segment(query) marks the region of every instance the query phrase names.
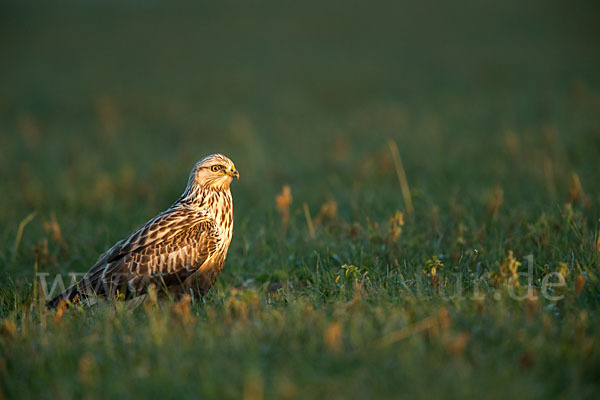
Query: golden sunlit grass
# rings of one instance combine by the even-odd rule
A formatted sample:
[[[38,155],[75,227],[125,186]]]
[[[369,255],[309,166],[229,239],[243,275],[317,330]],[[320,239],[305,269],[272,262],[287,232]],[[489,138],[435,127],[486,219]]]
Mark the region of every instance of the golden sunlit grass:
[[[204,301],[185,296],[177,300],[160,299],[152,288],[141,307],[107,303],[89,308],[78,306],[68,309],[64,302],[54,311],[44,310],[40,288],[32,288],[39,300],[22,294],[0,322],[0,343],[10,364],[29,372],[33,367],[22,364],[23,342],[52,343],[53,348],[43,350],[42,357],[55,359],[67,356],[62,368],[74,374],[73,391],[119,381],[121,372],[107,370],[105,364],[123,363],[122,356],[144,382],[177,372],[186,376],[201,368],[203,377],[190,381],[180,376],[176,382],[208,393],[233,394],[253,400],[271,397],[295,398],[306,391],[298,362],[307,364],[319,374],[355,387],[355,382],[334,377],[338,368],[351,374],[354,368],[365,374],[386,374],[380,363],[391,363],[404,370],[420,369],[418,362],[443,367],[420,359],[415,349],[423,349],[443,361],[494,369],[484,354],[506,359],[504,369],[543,375],[563,364],[565,355],[539,343],[572,340],[569,326],[573,326],[581,344],[568,349],[571,358],[596,360],[596,322],[586,315],[595,315],[593,296],[598,287],[598,275],[590,269],[598,259],[598,231],[585,220],[586,204],[581,182],[573,177],[560,188],[567,203],[562,208],[523,222],[509,211],[511,202],[500,185],[481,185],[477,214],[458,205],[428,208],[434,212],[407,217],[402,211],[375,213],[368,209],[354,221],[343,214],[346,205],[326,193],[314,207],[320,211],[313,217],[300,189],[299,202],[293,202],[291,185],[284,185],[269,207],[278,215],[279,226],[265,238],[242,223],[232,249],[224,275]],[[64,264],[75,245],[69,215],[50,211],[34,219],[32,213],[17,225],[12,252],[19,261],[31,250],[38,269],[46,270]],[[522,256],[531,250],[530,243],[537,243],[532,295],[521,301],[509,299],[508,286],[519,296],[527,289],[525,281],[516,277],[526,269]],[[125,175],[121,172],[105,177],[103,189],[91,195],[101,197],[113,192]],[[571,250],[587,241],[588,253],[576,250],[576,261],[567,261],[571,252],[548,253],[550,244]],[[565,287],[554,287],[542,282],[543,274],[558,272],[565,278]],[[278,256],[259,240],[292,247]],[[275,266],[267,272],[257,272],[255,264],[271,259]],[[548,301],[542,294],[565,297],[560,301]],[[247,250],[240,247],[244,240],[256,240]],[[494,231],[499,229],[508,236],[501,240]],[[357,378],[360,385],[367,385],[366,378]],[[544,363],[540,361],[539,351],[545,352]],[[475,280],[487,271],[489,278]],[[354,359],[360,360],[356,367],[350,367]],[[207,385],[205,378],[219,385]],[[150,359],[140,354],[156,354]],[[218,371],[234,371],[230,376]],[[405,201],[397,192],[395,199]],[[568,246],[557,244],[566,239]]]

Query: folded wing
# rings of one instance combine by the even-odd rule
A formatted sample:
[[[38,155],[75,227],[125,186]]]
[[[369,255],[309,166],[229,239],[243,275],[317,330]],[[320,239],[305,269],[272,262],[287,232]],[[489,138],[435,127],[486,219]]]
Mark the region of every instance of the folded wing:
[[[111,296],[118,291],[126,295],[144,293],[150,284],[155,284],[158,289],[172,290],[182,288],[185,281],[189,282],[192,275],[212,260],[219,247],[220,239],[219,229],[214,220],[204,214],[192,215],[165,212],[147,223],[127,238],[116,243],[110,250],[103,254],[82,280],[48,303],[50,307],[54,306],[62,299],[73,301],[77,296],[86,297],[90,295]]]

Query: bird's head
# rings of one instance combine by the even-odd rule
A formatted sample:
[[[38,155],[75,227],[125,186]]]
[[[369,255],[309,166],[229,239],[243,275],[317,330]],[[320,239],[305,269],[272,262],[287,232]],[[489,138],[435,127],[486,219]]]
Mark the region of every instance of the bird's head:
[[[204,158],[197,163],[191,172],[188,186],[195,186],[209,188],[228,188],[234,177],[239,178],[239,174],[233,162],[227,157],[221,154],[212,154]]]

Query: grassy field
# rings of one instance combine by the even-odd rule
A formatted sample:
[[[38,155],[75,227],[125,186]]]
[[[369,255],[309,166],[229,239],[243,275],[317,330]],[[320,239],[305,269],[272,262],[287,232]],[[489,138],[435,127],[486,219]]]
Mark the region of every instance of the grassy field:
[[[591,2],[460,1],[456,2],[391,3],[267,1],[164,5],[158,2],[60,2],[51,7],[33,2],[3,2],[0,11],[0,398],[324,398],[598,398],[600,394],[600,66],[598,8]],[[196,160],[216,151],[232,157],[242,177],[232,185],[235,208],[235,233],[222,276],[206,298],[192,303],[150,300],[134,309],[121,302],[59,312],[44,310],[40,273],[51,283],[56,275],[87,271],[103,251],[177,199]]]

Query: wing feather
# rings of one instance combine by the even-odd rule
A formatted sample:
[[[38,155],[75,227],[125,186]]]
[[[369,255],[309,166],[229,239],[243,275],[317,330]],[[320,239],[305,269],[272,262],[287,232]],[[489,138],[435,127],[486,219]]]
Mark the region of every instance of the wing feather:
[[[160,287],[168,287],[180,285],[217,252],[220,240],[219,228],[213,219],[205,215],[190,218],[188,213],[188,218],[170,215],[161,215],[139,229],[128,238],[119,242],[99,259],[95,265],[83,279],[84,288],[97,294],[108,294],[118,288],[127,285],[127,289],[142,293],[151,282]]]

